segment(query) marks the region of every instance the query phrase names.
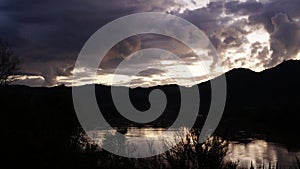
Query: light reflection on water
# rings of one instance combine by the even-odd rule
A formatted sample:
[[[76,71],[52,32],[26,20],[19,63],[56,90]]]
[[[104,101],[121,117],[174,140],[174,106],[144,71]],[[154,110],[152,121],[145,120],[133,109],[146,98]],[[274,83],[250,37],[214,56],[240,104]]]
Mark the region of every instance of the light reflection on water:
[[[264,162],[265,168],[269,166],[269,162],[270,164],[275,167],[277,162],[279,162],[279,166],[285,168],[290,167],[293,163],[296,156],[300,157],[300,150],[297,152],[290,152],[282,145],[270,142],[267,142],[263,140],[255,140],[245,143],[241,143],[237,141],[229,141],[228,153],[224,160],[229,161],[238,162],[239,166],[244,167],[250,167],[251,160],[254,166],[258,167],[262,167]],[[160,139],[159,135],[160,137],[164,133],[167,139],[174,139],[174,132],[169,132],[164,128],[156,128],[148,127],[144,128],[130,127],[121,131],[125,133],[125,138],[128,140],[133,140],[139,137],[145,137],[149,138],[154,141]],[[95,131],[91,131],[90,135],[92,136],[94,141],[98,142],[102,142],[104,137],[107,132],[114,134],[117,130],[97,130]],[[139,144],[139,142],[136,143]]]
[[[161,137],[164,132],[165,136],[164,138],[171,139],[174,137],[173,132],[170,132],[173,131],[175,130],[172,130],[171,129],[169,133],[166,128],[154,128],[150,127],[144,128],[131,127],[127,127],[129,128],[119,130],[120,133],[121,131],[121,134],[125,134],[126,139],[129,140],[133,140],[139,137],[146,137],[151,139],[155,141],[156,140],[160,139],[160,135]],[[97,130],[95,131],[90,131],[90,135],[92,136],[93,140],[99,143],[100,142],[102,142],[105,136],[105,134],[109,133],[115,135],[113,134],[117,131],[115,130]]]
[[[117,131],[115,130],[97,130],[91,131],[87,134],[92,137],[93,141],[101,146],[103,142],[103,144],[111,146],[111,142],[105,142],[105,138],[108,136],[111,141],[115,139],[120,140],[116,142],[118,142],[127,148],[136,150],[138,151],[131,152],[133,156],[135,155],[139,155],[143,156],[149,154],[149,153],[154,154],[160,154],[157,152],[164,152],[165,148],[171,147],[176,144],[177,140],[179,143],[180,138],[184,138],[182,131],[184,131],[184,133],[188,133],[188,129],[184,127],[179,129],[174,129],[156,128],[148,127],[144,128],[130,127],[128,128],[123,128],[118,130],[118,132],[124,135],[127,142],[125,143],[121,140],[124,140],[124,137],[112,137],[109,135],[114,135]],[[138,147],[138,149],[134,149]],[[118,146],[115,147],[118,148]],[[115,150],[118,151],[118,149]]]
[[[148,138],[152,138],[155,139],[159,137],[165,130],[166,132],[166,129],[162,128],[136,128],[132,127],[130,128],[129,128],[126,134],[127,137],[140,137],[144,136]]]
[[[269,166],[270,162],[271,166],[275,167],[277,162],[280,167],[287,168],[291,166],[295,160],[296,156],[300,157],[300,151],[296,152],[290,152],[282,145],[270,142],[267,142],[263,140],[255,140],[248,143],[230,142],[229,147],[228,155],[226,156],[226,160],[236,161],[235,162],[239,161],[239,165],[245,167],[250,167],[250,164],[252,160],[254,166],[260,167],[265,166]]]

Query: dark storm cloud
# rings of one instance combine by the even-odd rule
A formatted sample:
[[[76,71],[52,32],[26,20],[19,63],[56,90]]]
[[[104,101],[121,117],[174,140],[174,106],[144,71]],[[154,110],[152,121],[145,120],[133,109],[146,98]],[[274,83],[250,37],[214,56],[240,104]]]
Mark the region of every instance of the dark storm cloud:
[[[273,32],[274,28],[274,24],[272,22],[271,18],[273,18],[276,14],[281,13],[286,13],[289,17],[294,18],[300,17],[300,4],[299,0],[274,0],[264,5],[264,9],[258,12],[253,12],[249,18],[249,20],[251,24],[255,24],[259,23],[264,24],[265,28],[268,32]]]
[[[71,55],[77,53],[72,51],[74,50],[80,51],[80,48],[89,36],[102,26],[107,23],[122,16],[140,11],[151,11],[168,6],[170,6],[172,1],[157,1],[154,4],[153,1],[141,2],[137,0],[136,1],[116,0],[103,1],[95,0],[87,0],[83,1],[79,0],[69,0],[65,1],[57,0],[29,0],[25,3],[21,0],[7,0],[1,3],[0,9],[1,13],[7,20],[4,25],[1,25],[1,30],[11,33],[1,36],[7,36],[10,41],[14,39],[9,37],[17,33],[25,42],[30,43],[36,48],[49,49],[49,45],[59,53],[66,51],[71,51]],[[53,52],[53,54],[48,56],[37,56],[45,59],[56,59],[52,57],[62,57]],[[16,42],[12,43],[19,46],[24,46],[23,42]]]
[[[113,69],[117,67],[124,59],[133,53],[137,51],[141,50],[141,40],[139,35],[135,36],[133,36],[126,39],[120,42],[113,47],[106,55],[103,59],[100,65],[100,68],[103,69]]]
[[[217,27],[218,29],[219,23],[217,22],[221,22],[225,20],[220,20],[219,17],[222,14],[223,6],[224,3],[221,1],[219,2],[211,2],[207,7],[201,8],[194,10],[187,10],[182,14],[177,15],[185,19],[186,19],[207,33],[216,29]]]
[[[299,41],[300,37],[299,33],[300,29],[299,20],[297,24],[294,20],[300,18],[300,0],[274,0],[263,5],[258,2],[244,3],[240,3],[232,6],[228,5],[226,9],[231,9],[228,11],[235,11],[232,9],[239,9],[238,12],[243,11],[244,14],[250,14],[249,19],[250,25],[254,24],[263,24],[265,28],[270,34],[270,41],[271,51],[273,52],[270,60],[262,60],[265,67],[272,67],[276,65],[284,60],[293,59],[297,54],[300,50],[300,45]],[[251,10],[256,7],[259,10]],[[244,11],[243,9],[247,9],[249,11]]]
[[[71,71],[73,70],[73,65],[69,65],[64,62],[54,61],[50,61],[45,65],[42,63],[40,64],[47,67],[42,68],[41,71],[41,75],[44,77],[45,81],[44,85],[49,86],[50,86],[57,83],[57,81],[56,77],[59,76],[70,76],[72,75]]]
[[[254,1],[250,1],[242,3],[241,3],[238,1],[232,1],[225,4],[226,12],[227,13],[232,13],[240,15],[248,15],[248,14],[261,12],[264,8],[264,4],[260,2]]]
[[[222,64],[225,58],[224,53],[228,48],[237,47],[244,45],[246,40],[244,36],[248,33],[245,29],[246,21],[241,19],[237,21],[234,21],[235,17],[230,16],[226,15],[226,2],[222,1],[216,1],[208,4],[207,7],[200,8],[192,11],[187,10],[182,14],[178,15],[194,24],[202,30],[208,36],[220,56],[212,58],[213,62],[211,66],[213,69],[218,65]]]
[[[101,69],[107,73],[112,72],[125,58],[130,59],[129,56],[138,51],[144,49],[153,48],[157,48],[165,50],[171,52],[183,60],[187,64],[193,64],[193,61],[199,61],[199,57],[195,57],[195,53],[193,53],[191,49],[178,40],[166,36],[153,34],[145,34],[141,35],[138,35],[130,37],[120,42],[111,49],[104,58],[100,66]],[[134,65],[146,65],[146,63],[151,63],[155,62],[152,57],[144,57],[134,61]],[[164,61],[171,60],[168,56],[160,56]]]
[[[0,37],[10,42],[20,57],[21,63],[21,71],[29,74],[42,75],[45,80],[44,85],[53,85],[57,83],[56,76],[69,76],[74,65],[75,60],[78,54],[85,42],[94,32],[107,23],[122,16],[138,12],[155,11],[167,11],[174,7],[182,7],[182,3],[171,0],[149,0],[145,1],[133,0],[41,0],[2,0],[0,3]],[[170,13],[186,19],[204,31],[211,41],[219,53],[219,58],[214,58],[213,66],[218,63],[223,64],[230,61],[224,54],[228,49],[243,47],[249,41],[245,38],[250,32],[256,30],[258,25],[263,25],[270,35],[270,50],[258,41],[251,45],[251,57],[254,57],[261,62],[256,65],[261,65],[266,68],[274,66],[283,60],[288,59],[292,59],[299,51],[300,46],[299,41],[300,37],[299,32],[300,6],[300,0],[267,0],[263,1],[249,0],[245,2],[234,1],[213,0],[206,7],[202,7],[194,10],[186,10],[180,14],[178,9]],[[156,47],[171,51],[176,54],[181,56],[189,63],[194,63],[193,54],[190,50],[173,40],[169,40],[162,37],[155,37],[148,36],[144,37],[136,37],[130,38],[116,45],[105,58],[101,68],[106,69],[110,69],[114,68],[125,58],[132,53],[143,48]],[[250,62],[246,59],[238,59],[233,62]],[[241,19],[235,20],[240,16],[245,16],[249,19]],[[272,52],[271,58],[265,57]],[[141,61],[147,63],[147,59]],[[106,70],[106,73],[112,72]],[[246,30],[247,26],[250,30]]]
[[[150,1],[128,0],[109,0],[105,1],[95,0],[68,0],[64,1],[58,0],[28,0],[25,2],[22,0],[5,0],[0,2],[0,36],[12,44],[20,57],[24,71],[30,72],[31,67],[37,67],[33,73],[42,74],[49,83],[55,83],[53,75],[60,74],[61,70],[54,65],[54,68],[48,68],[42,71],[38,68],[43,64],[47,67],[52,66],[47,63],[59,60],[63,61],[67,60],[74,62],[81,48],[86,40],[98,29],[105,24],[113,20],[125,15],[143,11],[161,11],[175,4],[173,1],[167,0]],[[31,65],[24,65],[26,63]]]
[[[246,36],[257,29],[257,25],[263,25],[270,35],[270,48],[269,50],[265,47],[256,44],[252,50],[256,52],[257,59],[261,60],[261,65],[266,68],[272,67],[284,60],[293,59],[300,49],[299,38],[300,0],[273,0],[262,2],[251,0],[245,2],[233,1],[226,2],[220,1],[210,3],[207,7],[198,9],[193,11],[187,11],[180,16],[192,22],[204,31],[209,37],[219,54],[221,54],[228,49],[235,47],[241,47],[247,43],[248,43]],[[244,19],[234,20],[240,16],[247,16],[248,22]],[[215,62],[220,62],[224,56],[220,56]],[[222,13],[233,17],[220,17]],[[267,55],[272,52],[271,58],[266,58]],[[262,48],[262,51],[257,51],[258,47]],[[246,27],[250,28],[250,30],[246,32]],[[264,59],[263,54],[266,54]]]
[[[293,57],[294,56],[298,54],[300,47],[300,24],[298,23],[293,22],[289,19],[287,14],[282,13],[278,13],[280,14],[276,14],[272,19],[272,22],[274,26],[274,30],[271,34],[271,49],[273,50],[273,54],[271,60],[268,65],[269,66],[273,66],[280,62],[284,60],[292,59]]]
[[[252,44],[251,45],[251,56],[254,57],[252,56],[257,56],[256,58],[263,62],[264,62],[265,59],[266,61],[266,56],[268,56],[270,52],[268,48],[267,47],[263,47],[262,51],[260,51],[258,50],[262,48],[262,44],[260,42],[256,42]]]
[[[44,81],[43,85],[47,86],[51,86],[57,82],[56,77],[59,76],[70,76],[74,66],[73,61],[61,59],[62,60],[58,60],[38,61],[32,61],[28,60],[24,60],[21,65],[20,69],[23,73],[24,76],[26,72],[26,74],[29,75],[38,75],[43,76],[44,80]]]

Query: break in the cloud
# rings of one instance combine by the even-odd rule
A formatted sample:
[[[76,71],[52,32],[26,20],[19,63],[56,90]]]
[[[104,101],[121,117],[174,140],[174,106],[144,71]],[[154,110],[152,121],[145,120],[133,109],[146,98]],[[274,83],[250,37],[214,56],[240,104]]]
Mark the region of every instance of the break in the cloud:
[[[210,0],[203,1],[185,0],[149,0],[145,1],[135,0],[87,0],[83,1],[77,0],[62,1],[58,0],[29,0],[25,2],[18,0],[2,0],[0,4],[0,37],[12,44],[21,61],[21,68],[20,79],[17,83],[37,86],[42,85],[49,86],[63,83],[71,84],[72,69],[79,52],[84,43],[94,32],[107,23],[118,18],[132,13],[152,11],[168,12],[188,20],[205,32],[217,50],[219,57],[213,60],[212,67],[222,65],[227,70],[239,67],[249,68],[255,71],[260,71],[275,66],[284,60],[291,59],[299,59],[300,37],[300,0],[242,0],[238,1],[232,0]],[[112,73],[118,64],[124,59],[130,59],[129,55],[141,49],[153,47],[157,47],[171,51],[177,54],[187,63],[191,66],[192,70],[198,71],[197,59],[189,49],[177,41],[173,39],[151,35],[137,36],[125,40],[116,45],[107,55],[99,70],[99,77],[90,77],[86,70],[85,78],[79,80],[80,84],[95,82],[108,84],[112,77]],[[134,81],[135,86],[144,86],[173,83],[166,75],[164,71],[155,71],[151,68],[141,73]],[[145,57],[134,66],[143,67],[148,62],[156,62]],[[169,66],[176,66],[177,62],[166,59],[164,63]],[[200,74],[195,78],[200,82],[208,77]],[[126,70],[124,70],[122,76],[126,77]]]

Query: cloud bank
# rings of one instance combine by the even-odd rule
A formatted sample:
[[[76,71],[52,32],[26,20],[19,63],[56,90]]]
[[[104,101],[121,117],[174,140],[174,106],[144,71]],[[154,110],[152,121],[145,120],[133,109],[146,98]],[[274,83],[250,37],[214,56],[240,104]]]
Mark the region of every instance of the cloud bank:
[[[211,66],[222,66],[227,70],[242,67],[258,71],[273,67],[285,60],[294,59],[299,59],[300,37],[300,0],[243,0],[239,1],[231,0],[191,1],[175,0],[151,0],[147,1],[131,0],[102,0],[69,0],[65,1],[55,0],[29,0],[25,2],[18,0],[2,0],[0,4],[0,37],[10,43],[20,58],[21,63],[20,80],[16,83],[34,86],[50,86],[62,84],[71,84],[73,66],[79,52],[87,39],[97,30],[104,25],[113,20],[129,14],[152,11],[165,12],[184,18],[199,27],[209,38],[217,50],[219,57],[215,59]],[[81,79],[80,84],[95,82],[99,83],[108,84],[114,70],[123,59],[129,59],[130,54],[144,48],[156,47],[172,51],[191,64],[196,72],[197,66],[194,55],[188,48],[176,40],[165,37],[152,35],[130,37],[116,45],[107,55],[99,70],[99,78],[89,77],[88,72],[85,79]],[[165,72],[149,69],[141,73],[134,82],[135,86],[147,86],[172,83],[170,79],[164,76]],[[148,61],[145,56],[137,66],[142,66]],[[177,63],[167,59],[165,64],[176,66]],[[196,79],[200,82],[208,77],[199,75]]]

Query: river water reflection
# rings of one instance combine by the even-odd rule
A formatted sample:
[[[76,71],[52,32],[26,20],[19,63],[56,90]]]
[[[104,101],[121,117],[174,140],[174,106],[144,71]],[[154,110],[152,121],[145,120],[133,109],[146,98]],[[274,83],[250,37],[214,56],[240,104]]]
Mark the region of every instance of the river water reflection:
[[[254,166],[257,166],[257,168],[264,166],[269,166],[270,163],[272,167],[275,167],[278,161],[278,165],[283,168],[289,168],[295,161],[296,156],[300,157],[300,151],[292,152],[288,151],[288,149],[282,145],[275,143],[271,142],[267,142],[264,140],[253,140],[253,141],[246,143],[241,143],[237,141],[231,141],[229,145],[229,149],[228,153],[226,157],[226,160],[237,161],[239,161],[239,165],[245,167],[250,167],[250,164],[252,160]]]
[[[278,161],[280,167],[284,168],[288,168],[292,165],[295,160],[296,156],[300,157],[300,150],[292,152],[290,151],[283,145],[271,142],[268,142],[264,140],[253,140],[245,143],[238,141],[229,141],[228,153],[225,158],[226,161],[238,162],[239,166],[244,167],[250,167],[250,163],[252,162],[254,166],[258,168],[263,166],[264,163],[266,169],[270,164],[275,167]],[[125,135],[126,139],[131,141],[140,137],[146,137],[154,141],[159,139],[161,134],[163,133],[167,135],[167,138],[173,139],[175,134],[171,131],[169,135],[165,128],[156,128],[148,127],[140,128],[134,127],[130,127],[120,131]],[[115,130],[109,130],[111,131],[103,130],[90,131],[89,135],[93,137],[94,141],[98,142],[102,142],[104,137],[107,132],[114,134]],[[142,144],[142,142],[137,142],[137,144]]]

